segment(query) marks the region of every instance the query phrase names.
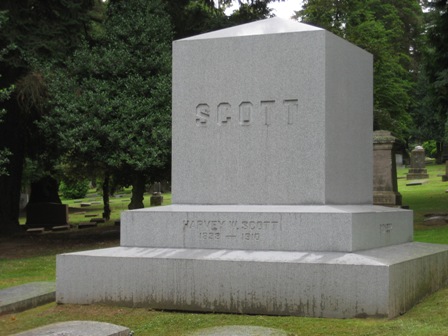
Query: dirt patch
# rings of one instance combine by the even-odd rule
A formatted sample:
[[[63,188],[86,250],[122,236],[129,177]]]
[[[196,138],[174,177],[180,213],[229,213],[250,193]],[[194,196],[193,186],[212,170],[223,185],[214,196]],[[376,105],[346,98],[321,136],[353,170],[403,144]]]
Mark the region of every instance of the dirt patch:
[[[9,259],[25,258],[39,256],[89,249],[111,247],[119,245],[120,228],[115,226],[108,225],[84,230],[73,229],[68,231],[58,232],[46,232],[36,235],[22,233],[9,237],[0,237],[0,258]]]

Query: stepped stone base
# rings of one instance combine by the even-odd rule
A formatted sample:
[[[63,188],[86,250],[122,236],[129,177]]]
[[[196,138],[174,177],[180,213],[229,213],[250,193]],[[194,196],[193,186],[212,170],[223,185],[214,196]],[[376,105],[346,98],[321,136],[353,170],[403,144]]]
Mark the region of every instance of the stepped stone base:
[[[428,179],[429,177],[429,175],[427,174],[411,174],[409,173],[405,176],[407,176],[407,180],[413,180],[424,179]]]
[[[373,202],[375,205],[388,206],[401,206],[402,204],[402,197],[400,193],[399,192],[389,191],[374,191],[373,196]]]
[[[155,208],[151,208],[129,211],[122,213],[121,246],[134,247],[168,248],[254,250],[292,251],[351,252],[370,249],[411,242],[413,238],[413,211],[372,205],[291,205],[287,206],[233,205],[172,205]]]
[[[60,303],[85,304],[102,303],[159,309],[191,311],[347,318],[365,316],[377,316],[394,317],[404,312],[424,296],[442,287],[448,278],[448,246],[422,243],[407,243],[354,253],[330,252],[305,252],[159,248],[120,247],[58,255],[57,260],[57,287],[56,300]]]
[[[425,179],[429,178],[429,174],[427,173],[427,169],[423,168],[410,168],[409,171],[408,175],[407,173],[406,176],[407,180],[421,179]]]

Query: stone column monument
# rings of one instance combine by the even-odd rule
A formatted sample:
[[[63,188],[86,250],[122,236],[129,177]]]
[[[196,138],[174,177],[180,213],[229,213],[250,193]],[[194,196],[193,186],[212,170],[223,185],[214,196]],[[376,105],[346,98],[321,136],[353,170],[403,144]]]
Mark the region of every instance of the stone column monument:
[[[440,288],[448,277],[448,246],[413,243],[413,220],[411,211],[372,205],[372,55],[324,30],[293,21],[273,18],[180,40],[173,43],[173,168],[172,175],[173,205],[129,211],[122,214],[121,247],[59,255],[57,259],[57,302],[84,304],[99,302],[174,310],[347,318],[357,316],[398,316],[428,293]]]
[[[374,132],[373,143],[373,152],[374,156],[373,161],[373,204],[377,205],[392,206],[400,206],[402,203],[402,199],[401,195],[398,191],[397,180],[397,176],[394,146],[396,139],[389,131],[380,130]]]
[[[413,151],[412,149],[410,160],[411,160],[410,164],[410,168],[408,173],[407,176],[407,180],[424,179],[426,179],[430,176],[427,174],[427,170],[425,167],[425,151],[423,147],[421,146],[416,146]]]

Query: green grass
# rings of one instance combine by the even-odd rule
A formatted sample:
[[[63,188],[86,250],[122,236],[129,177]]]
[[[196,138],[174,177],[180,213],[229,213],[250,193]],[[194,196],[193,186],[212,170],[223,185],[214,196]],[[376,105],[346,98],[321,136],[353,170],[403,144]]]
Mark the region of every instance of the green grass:
[[[437,336],[448,335],[448,320],[446,316],[448,309],[448,289],[443,289],[428,298],[404,315],[393,320],[381,319],[327,319],[296,317],[253,316],[245,315],[219,314],[203,314],[155,311],[139,308],[110,307],[99,305],[82,306],[78,305],[57,305],[53,303],[17,314],[4,315],[0,317],[0,335],[6,335],[52,323],[70,320],[92,320],[112,323],[127,326],[139,336],[152,335],[173,336],[186,335],[191,332],[199,329],[217,326],[234,325],[250,325],[281,329],[292,335],[361,335],[378,336],[382,335],[407,336]]]
[[[51,255],[49,256],[41,256],[30,258],[25,258],[12,261],[0,259],[0,289],[23,284],[25,283],[39,281],[55,281],[55,267],[56,255]]]
[[[397,168],[398,186],[399,191],[402,195],[404,205],[408,205],[414,212],[414,224],[415,228],[414,237],[415,241],[443,244],[448,244],[448,226],[434,227],[429,227],[424,225],[424,214],[448,213],[448,193],[445,191],[448,190],[448,182],[442,182],[442,178],[439,176],[445,174],[445,165],[427,165],[427,170],[429,175],[428,179],[422,180],[423,184],[415,186],[406,186],[410,181],[406,179],[407,168]]]
[[[203,328],[228,325],[250,325],[281,329],[292,335],[322,335],[408,336],[437,336],[448,335],[448,286],[429,296],[404,315],[394,319],[327,319],[296,317],[255,316],[224,314],[202,314],[155,311],[139,308],[129,308],[94,305],[85,306],[77,305],[63,305],[49,304],[20,313],[0,316],[0,335],[8,335],[51,323],[70,320],[97,320],[127,326],[138,335],[152,335],[171,336],[186,335],[191,332]],[[32,281],[55,280],[55,254],[70,251],[100,248],[116,244],[118,239],[102,240],[103,234],[112,224],[107,222],[96,229],[85,230],[82,234],[75,231],[70,233],[51,233],[37,239],[43,239],[43,247],[33,251],[34,257],[14,258],[0,258],[0,289]],[[403,197],[403,203],[410,206],[415,215],[415,241],[448,244],[448,226],[430,227],[423,225],[424,214],[448,212],[448,194],[444,192],[448,187],[448,183],[443,183],[437,175],[445,172],[445,166],[430,165],[428,169],[430,177],[426,183],[420,186],[406,186],[407,181],[402,178],[398,179],[399,189]],[[123,199],[112,200],[113,214],[117,220],[120,211],[126,208],[129,198],[128,194],[122,197],[127,202],[119,202]],[[70,216],[70,222],[85,221],[85,217],[78,215]],[[101,213],[101,205],[86,209],[87,212]],[[403,177],[407,170],[402,168],[397,171],[399,177]],[[99,196],[89,196],[90,200],[101,200]],[[170,204],[171,200],[165,195],[165,204]],[[71,206],[78,207],[79,203],[71,202]]]
[[[67,199],[61,198],[62,203],[69,205],[69,220],[70,224],[75,225],[80,224],[78,223],[89,221],[91,217],[86,217],[86,215],[95,214],[97,218],[102,218],[103,209],[102,196],[98,194],[95,189],[90,189],[85,198],[73,200],[74,199]],[[110,224],[117,220],[119,221],[121,212],[127,210],[131,197],[131,189],[123,189],[110,198],[109,204],[112,211],[111,214]],[[145,207],[150,207],[150,195],[145,193],[143,202]],[[166,205],[171,204],[171,194],[163,194],[164,199],[163,204]],[[22,213],[19,219],[21,224],[25,224],[26,218],[24,213]],[[81,203],[91,203],[90,207],[81,207]]]

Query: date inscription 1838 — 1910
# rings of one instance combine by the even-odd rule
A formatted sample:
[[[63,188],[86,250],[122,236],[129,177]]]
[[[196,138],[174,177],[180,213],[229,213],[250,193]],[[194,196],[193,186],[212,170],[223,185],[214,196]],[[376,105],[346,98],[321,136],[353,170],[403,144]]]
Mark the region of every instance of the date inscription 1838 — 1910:
[[[201,240],[241,240],[245,241],[249,240],[254,241],[258,241],[263,238],[263,234],[269,234],[269,231],[282,231],[281,221],[265,220],[184,220],[183,224],[186,230],[195,235]]]
[[[255,119],[262,118],[262,121],[265,126],[270,126],[273,113],[286,113],[287,117],[287,124],[292,125],[297,117],[298,111],[298,99],[290,99],[288,100],[284,100],[280,103],[274,100],[268,100],[260,101],[260,105],[255,105],[251,102],[247,101],[241,102],[236,108],[227,102],[221,102],[213,110],[209,105],[205,103],[198,104],[196,108],[196,125],[205,127],[210,124],[210,118],[215,119],[218,126],[223,126],[228,124],[236,117],[238,123],[242,126],[248,126],[252,124]]]

